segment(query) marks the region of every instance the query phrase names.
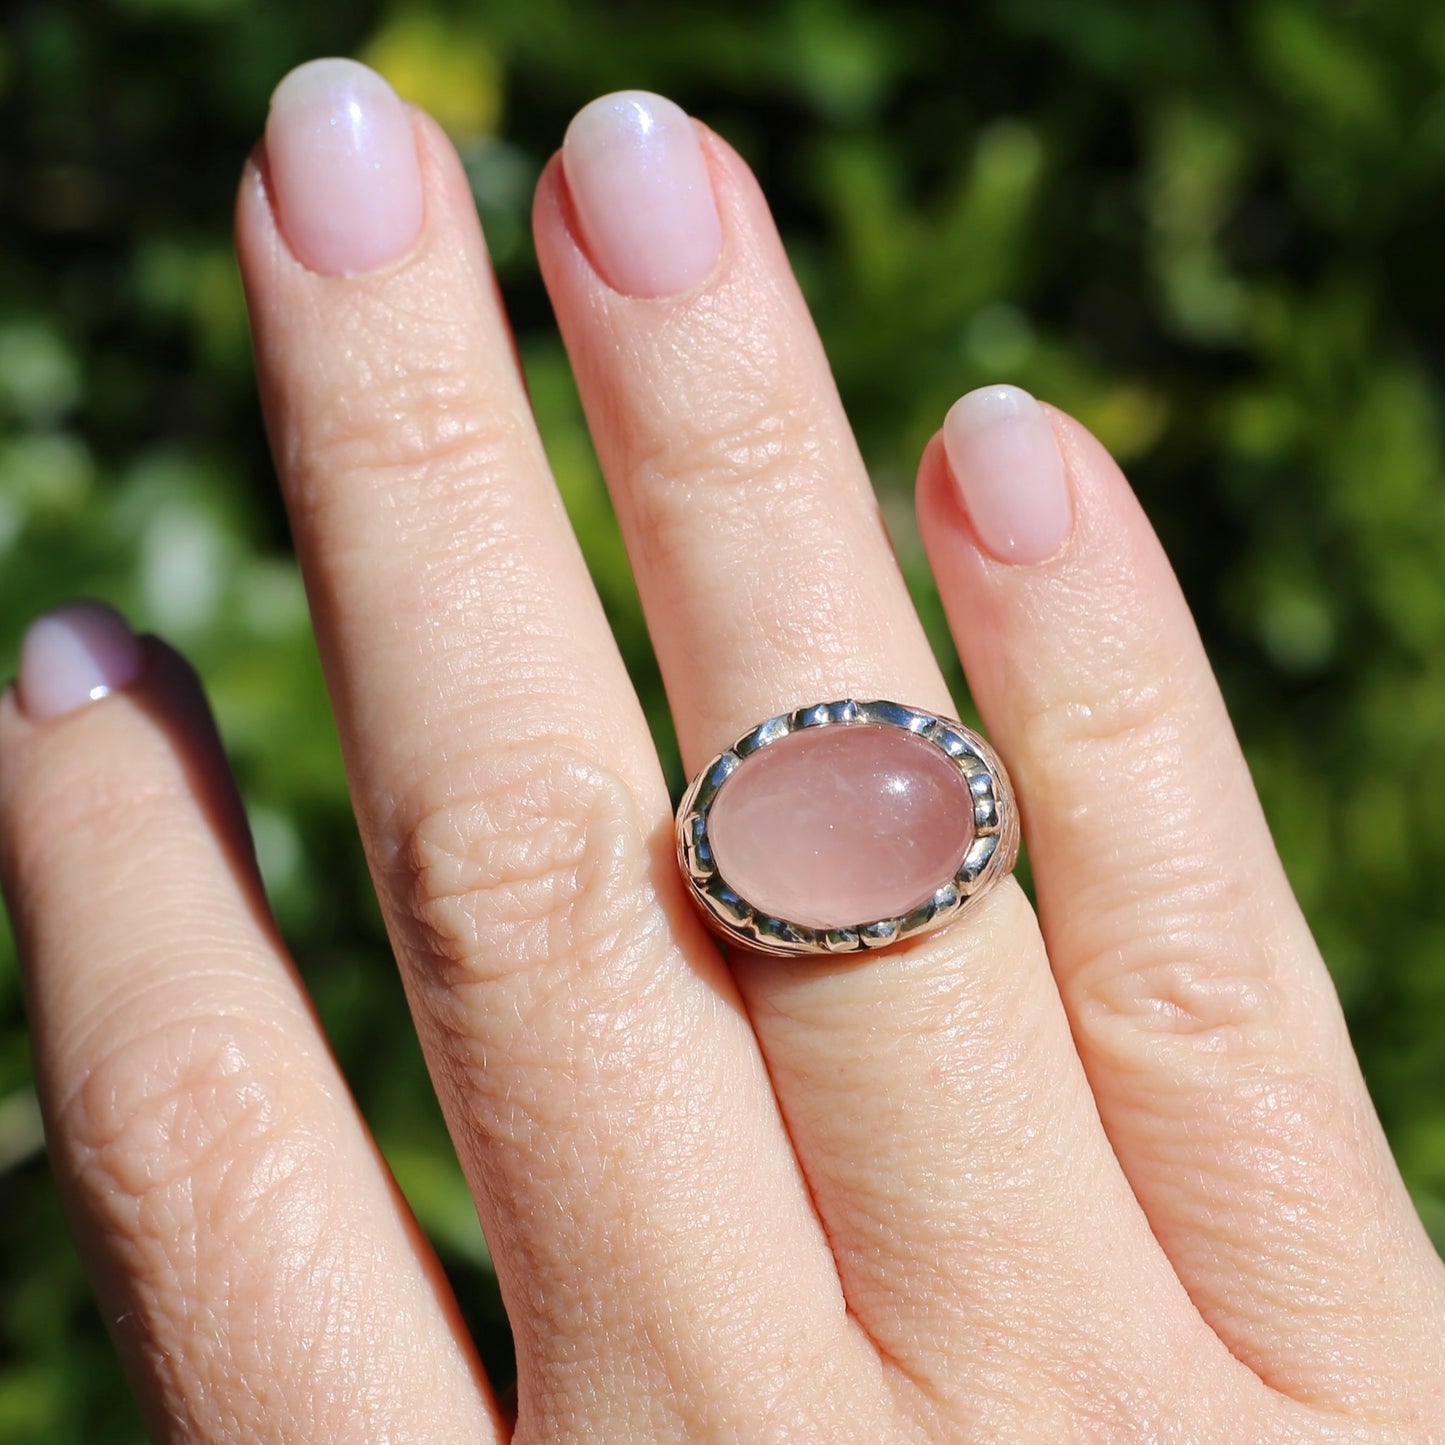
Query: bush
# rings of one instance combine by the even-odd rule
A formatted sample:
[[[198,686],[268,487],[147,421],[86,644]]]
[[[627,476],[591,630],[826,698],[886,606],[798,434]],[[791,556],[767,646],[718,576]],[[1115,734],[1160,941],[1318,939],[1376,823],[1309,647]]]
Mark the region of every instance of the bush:
[[[388,9],[319,0],[27,0],[0,45],[6,231],[0,266],[0,643],[9,658],[29,616],[73,594],[104,595],[185,648],[203,672],[242,781],[276,908],[369,1120],[448,1268],[494,1369],[505,1375],[508,1346],[486,1252],[410,1033],[353,832],[337,750],[253,397],[246,324],[228,239],[232,186],[280,74],[315,53],[358,53],[448,124],[468,165],[561,487],[677,780],[663,700],[619,540],[536,272],[527,221],[532,183],[576,106],[603,90],[640,85],[669,93],[736,143],[761,174],[817,317],[904,563],[941,649],[945,646],[908,496],[916,457],[954,396],[983,381],[1014,380],[1081,416],[1126,464],[1176,563],[1221,677],[1291,876],[1333,968],[1375,1098],[1426,1221],[1445,1243],[1445,924],[1439,880],[1445,867],[1445,525],[1439,369],[1445,284],[1445,12],[1427,0],[1348,8],[1317,0],[1018,1],[985,7],[851,0],[476,3]],[[58,1445],[143,1438],[61,1221],[42,1157],[14,959],[6,943],[0,967],[0,1439]]]

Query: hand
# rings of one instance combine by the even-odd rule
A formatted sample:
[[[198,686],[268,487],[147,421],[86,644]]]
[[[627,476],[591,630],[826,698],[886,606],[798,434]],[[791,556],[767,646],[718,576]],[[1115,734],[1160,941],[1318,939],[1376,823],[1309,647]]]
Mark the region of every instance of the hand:
[[[493,1252],[518,1348],[518,1441],[1420,1441],[1445,1439],[1445,1275],[1411,1208],[1363,1087],[1328,977],[1289,891],[1184,601],[1126,481],[1080,425],[1009,387],[970,394],[951,413],[921,461],[920,524],[978,707],[1018,787],[1041,912],[1008,880],[950,928],[872,956],[782,961],[720,952],[689,905],[672,857],[670,805],[646,727],[547,472],[461,168],[439,130],[357,65],[328,61],[287,78],[239,192],[238,235],[266,412],[346,754],[359,824],[423,1044]],[[483,1377],[438,1270],[369,1140],[266,911],[236,796],[192,675],[165,645],[85,606],[37,622],[0,715],[0,820],[5,886],[21,942],[51,1154],[107,1316],[158,1441],[497,1441],[513,1431]],[[827,697],[876,696],[954,710],[904,589],[824,360],[761,196],[736,154],[664,101],[600,100],[577,120],[537,192],[536,244],[630,551],[689,769],[766,716]]]

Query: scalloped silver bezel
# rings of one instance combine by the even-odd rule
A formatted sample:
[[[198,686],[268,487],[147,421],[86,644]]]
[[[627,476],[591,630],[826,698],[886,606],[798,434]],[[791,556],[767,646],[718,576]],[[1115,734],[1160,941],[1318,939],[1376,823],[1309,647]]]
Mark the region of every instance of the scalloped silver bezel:
[[[1000,759],[984,739],[958,721],[893,702],[844,700],[813,705],[767,719],[722,752],[696,775],[681,800],[676,817],[677,857],[691,892],[709,924],[726,939],[770,954],[845,953],[881,948],[948,923],[1015,867],[1019,845],[1019,822],[1013,793]],[[930,900],[905,915],[821,929],[762,914],[727,884],[714,863],[707,831],[711,807],[730,776],[753,754],[793,732],[807,728],[879,724],[911,732],[944,752],[965,780],[973,800],[975,836],[955,875],[942,882]]]

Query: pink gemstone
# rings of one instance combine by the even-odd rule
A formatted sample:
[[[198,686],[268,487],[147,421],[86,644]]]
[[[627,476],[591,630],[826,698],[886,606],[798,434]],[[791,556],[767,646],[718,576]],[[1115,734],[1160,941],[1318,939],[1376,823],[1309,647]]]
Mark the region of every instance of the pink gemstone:
[[[956,873],[974,836],[971,791],[956,765],[933,744],[901,729],[876,725],[854,724],[806,728],[790,733],[746,758],[719,790],[709,815],[708,831],[715,863],[724,881],[762,913],[811,927],[848,927],[902,915],[925,902]]]

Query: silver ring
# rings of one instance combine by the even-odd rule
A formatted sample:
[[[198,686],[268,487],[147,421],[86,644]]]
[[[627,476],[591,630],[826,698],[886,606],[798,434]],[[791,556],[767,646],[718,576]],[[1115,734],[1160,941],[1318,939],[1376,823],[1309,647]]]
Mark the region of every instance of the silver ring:
[[[766,719],[700,770],[681,799],[676,818],[677,855],[690,891],[708,924],[726,940],[772,954],[843,953],[880,948],[951,922],[1015,868],[1019,846],[1019,820],[1013,790],[999,757],[982,737],[956,720],[895,702],[845,700],[818,704]],[[800,876],[810,871],[815,878],[860,878],[854,911],[879,912],[880,898],[893,894],[888,916],[823,918],[822,913],[846,911],[836,900],[808,906]],[[812,802],[818,778],[846,802],[836,822],[769,798],[769,784],[794,773],[793,793]],[[828,776],[841,760],[872,754],[884,760],[862,790]],[[900,832],[897,821],[908,816],[910,788],[920,796],[926,786],[936,827]],[[904,861],[874,874],[869,854],[901,853]],[[910,858],[920,842],[934,860]],[[830,875],[828,859],[844,866]],[[767,774],[757,771],[766,756]]]

